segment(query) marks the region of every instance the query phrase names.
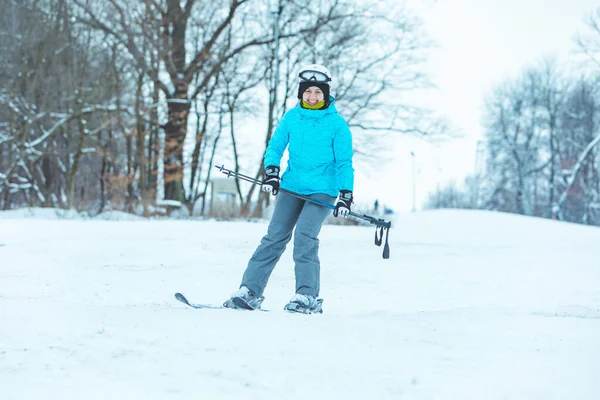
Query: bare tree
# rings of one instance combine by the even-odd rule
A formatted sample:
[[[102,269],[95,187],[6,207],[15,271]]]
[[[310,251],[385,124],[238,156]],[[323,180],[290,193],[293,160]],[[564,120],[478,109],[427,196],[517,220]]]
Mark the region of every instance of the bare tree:
[[[143,69],[164,94],[168,107],[168,121],[161,126],[165,129],[164,168],[164,198],[184,201],[184,143],[187,135],[190,104],[202,93],[209,82],[228,61],[247,49],[273,42],[270,32],[265,33],[256,17],[265,7],[260,1],[234,0],[228,3],[193,0],[130,1],[108,0],[96,3],[93,7],[82,0],[73,0],[85,13],[79,21],[104,32],[116,40],[131,56],[138,67]],[[140,38],[152,39],[150,52],[158,55],[160,63],[157,67],[148,63],[148,55],[140,45]],[[202,39],[201,44],[190,54],[186,42],[192,34]],[[226,35],[231,29],[237,33],[233,37]],[[297,31],[288,33],[289,36],[298,35]],[[116,14],[116,21],[110,18]],[[158,38],[154,33],[159,32]]]
[[[418,25],[407,13],[394,7],[382,8],[376,0],[359,3],[352,0],[317,0],[309,7],[295,0],[234,0],[230,2],[209,2],[205,0],[44,0],[8,1],[0,18],[0,62],[0,137],[0,208],[23,205],[84,208],[93,213],[114,209],[138,212],[141,201],[144,215],[151,215],[156,197],[184,202],[191,208],[206,192],[211,173],[207,161],[231,152],[235,169],[257,164],[255,177],[262,177],[261,152],[245,153],[239,143],[248,142],[241,128],[245,118],[266,115],[266,133],[251,143],[266,146],[278,121],[290,105],[287,99],[296,98],[298,66],[311,61],[323,62],[335,72],[335,98],[346,103],[342,110],[354,129],[357,154],[366,157],[376,153],[369,136],[372,132],[394,132],[425,133],[421,111],[388,99],[401,99],[400,92],[412,90],[421,79],[418,68],[423,56]],[[256,186],[243,193],[238,184],[238,193],[249,215]],[[254,96],[251,104],[247,99],[251,89],[267,96]],[[259,212],[269,199],[262,197],[254,211]],[[353,95],[360,90],[365,96]]]
[[[489,200],[486,207],[497,210],[548,217],[588,224],[600,224],[598,208],[600,195],[599,160],[597,148],[600,123],[598,108],[600,94],[597,89],[597,79],[591,80],[583,76],[575,83],[565,81],[553,62],[545,61],[537,68],[527,70],[521,78],[507,83],[502,87],[497,89],[487,103],[486,124],[487,164],[485,181]]]
[[[600,137],[600,95],[597,68],[580,70],[578,75],[569,76],[560,70],[554,61],[544,60],[535,68],[527,68],[518,79],[510,79],[496,89],[487,100],[484,122],[486,130],[486,140],[482,142],[486,150],[486,166],[484,175],[475,181],[484,183],[483,191],[487,201],[485,207],[491,209],[552,218],[586,224],[600,225],[600,153],[599,149]],[[587,55],[593,66],[600,66],[597,59],[600,52],[600,8],[587,18],[588,33],[577,38],[578,47]],[[446,194],[446,201],[440,201],[440,195],[433,195],[430,202],[438,206],[451,200],[454,193],[450,192]],[[479,187],[467,185],[467,190],[479,195]]]
[[[12,156],[0,159],[0,186],[3,196],[3,208],[10,208],[12,204],[45,205],[69,207],[74,204],[75,192],[79,198],[87,195],[80,171],[95,161],[90,158],[95,152],[90,140],[102,124],[100,117],[110,113],[119,113],[119,109],[109,103],[110,94],[109,90],[92,90],[99,80],[103,70],[103,65],[90,63],[91,54],[97,54],[102,45],[91,36],[76,30],[71,21],[72,16],[66,0],[52,2],[25,1],[21,2],[8,2],[5,15],[9,17],[3,35],[14,37],[13,45],[2,52],[5,59],[0,68],[3,77],[0,101],[7,106],[8,115],[1,115],[3,121],[10,121],[3,136],[4,150]]]
[[[591,82],[583,78],[572,89],[566,101],[564,112],[561,119],[562,130],[559,145],[559,155],[561,175],[562,179],[557,186],[560,196],[554,204],[554,214],[560,219],[585,223],[600,223],[600,177],[598,173],[600,169],[600,153],[597,146],[600,133],[600,114],[599,110],[600,96],[598,89],[597,80]]]
[[[462,189],[455,183],[451,183],[437,188],[433,193],[429,195],[424,207],[426,209],[441,209],[445,208],[458,209],[469,209],[474,207],[468,191]]]
[[[347,2],[328,0],[311,1],[311,8],[298,8],[280,0],[278,8],[274,9],[272,20],[274,35],[283,34],[308,17],[322,22],[315,29],[264,48],[266,86],[269,94],[265,148],[268,144],[277,122],[287,109],[286,99],[296,97],[298,68],[303,64],[314,62],[325,64],[332,71],[334,79],[332,92],[339,104],[343,104],[340,111],[346,118],[353,132],[355,152],[358,158],[371,163],[375,160],[381,161],[381,149],[385,146],[387,134],[408,134],[427,135],[438,134],[445,131],[445,123],[433,113],[409,105],[402,94],[427,86],[427,81],[419,67],[424,62],[429,43],[423,39],[418,21],[403,7],[387,3],[384,7],[377,1]],[[268,204],[269,196],[261,193],[254,214],[259,217],[264,205]],[[260,179],[263,173],[261,156],[258,160],[255,178]],[[246,204],[250,203],[255,188],[251,187],[247,195]]]
[[[541,87],[539,76],[535,70],[528,70],[520,80],[496,90],[491,98],[487,102],[486,130],[487,142],[489,146],[488,171],[494,175],[502,178],[498,183],[491,198],[492,204],[502,210],[515,212],[528,215],[533,215],[533,205],[535,200],[532,196],[532,183],[538,173],[547,167],[549,161],[543,158],[539,150],[542,146],[544,133],[540,126],[541,115],[539,110]],[[506,198],[507,193],[510,197]]]
[[[588,59],[596,68],[600,68],[600,7],[589,13],[586,18],[587,32],[578,35],[576,42],[581,51],[586,55]]]
[[[539,187],[543,193],[547,193],[547,200],[546,204],[541,204],[541,202],[536,200],[536,205],[539,209],[533,214],[547,217],[551,217],[556,195],[556,186],[558,174],[558,168],[557,157],[559,156],[560,128],[561,117],[564,111],[565,98],[567,93],[568,88],[565,80],[561,78],[563,75],[554,60],[547,59],[543,61],[535,71],[540,83],[540,90],[539,94],[540,98],[538,105],[540,113],[540,118],[539,123],[542,135],[546,137],[546,142],[539,151],[548,153],[548,159],[547,168],[540,170],[540,180],[539,185],[536,179],[536,189]],[[542,180],[545,173],[547,178],[545,184]]]

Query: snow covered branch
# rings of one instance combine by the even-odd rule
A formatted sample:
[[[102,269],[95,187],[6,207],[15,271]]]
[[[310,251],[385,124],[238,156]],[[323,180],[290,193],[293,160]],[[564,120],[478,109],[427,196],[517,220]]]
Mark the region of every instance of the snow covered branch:
[[[36,139],[28,143],[29,146],[34,147],[40,144],[46,140],[50,137],[62,126],[70,121],[83,115],[84,115],[99,111],[125,111],[131,113],[130,108],[128,107],[123,107],[119,108],[114,105],[96,105],[83,108],[79,111],[71,114],[60,114],[63,115],[59,121],[55,122],[53,126],[48,130],[44,130],[43,135]]]

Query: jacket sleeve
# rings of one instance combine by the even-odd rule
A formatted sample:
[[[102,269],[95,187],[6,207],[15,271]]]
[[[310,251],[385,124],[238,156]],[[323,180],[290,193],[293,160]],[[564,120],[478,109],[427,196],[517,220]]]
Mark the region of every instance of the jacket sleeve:
[[[354,179],[354,171],[352,163],[353,154],[352,143],[352,136],[348,125],[344,119],[340,116],[340,123],[335,135],[333,145],[336,168],[338,191],[343,190],[348,190],[353,191]]]
[[[269,141],[267,148],[265,152],[264,163],[265,168],[273,165],[280,166],[280,162],[284,152],[289,142],[289,131],[286,120],[287,112],[279,122],[275,131]]]

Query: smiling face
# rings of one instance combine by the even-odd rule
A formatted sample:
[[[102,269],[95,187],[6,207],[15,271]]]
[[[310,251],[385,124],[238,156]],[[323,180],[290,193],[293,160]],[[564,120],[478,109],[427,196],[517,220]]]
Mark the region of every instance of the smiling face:
[[[304,102],[305,102],[311,106],[313,106],[324,100],[324,94],[323,92],[319,87],[315,86],[311,86],[304,91],[303,94],[302,98]]]

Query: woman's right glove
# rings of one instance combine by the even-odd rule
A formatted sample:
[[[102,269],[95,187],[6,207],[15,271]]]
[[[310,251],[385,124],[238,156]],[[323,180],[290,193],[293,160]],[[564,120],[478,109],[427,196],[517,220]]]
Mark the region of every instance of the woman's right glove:
[[[278,166],[267,166],[265,170],[266,175],[262,183],[262,190],[266,192],[271,193],[274,195],[278,194],[280,186],[280,179],[279,175],[280,169]]]
[[[353,201],[353,192],[348,190],[341,190],[339,196],[337,203],[333,212],[334,217],[338,217],[338,215],[343,216],[341,217],[347,218],[351,211],[351,205]]]

